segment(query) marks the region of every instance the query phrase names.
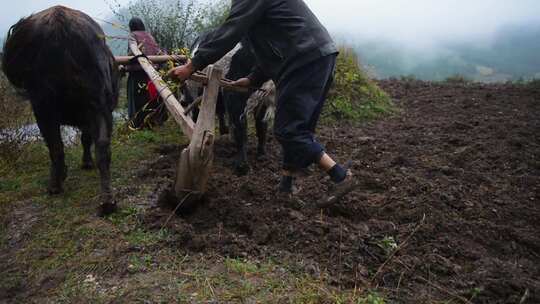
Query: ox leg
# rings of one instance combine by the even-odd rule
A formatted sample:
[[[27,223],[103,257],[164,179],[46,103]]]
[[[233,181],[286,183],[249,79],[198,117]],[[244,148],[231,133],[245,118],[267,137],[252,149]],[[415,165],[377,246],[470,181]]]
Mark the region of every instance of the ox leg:
[[[249,171],[249,165],[247,159],[247,123],[245,119],[243,122],[238,122],[233,125],[233,135],[236,149],[236,153],[234,157],[234,169],[237,175],[241,176],[246,175]]]
[[[260,106],[259,108],[255,110],[256,133],[258,139],[257,154],[257,158],[260,159],[265,157],[266,153],[267,132],[268,128],[268,123],[264,121],[264,119],[267,109],[268,108],[264,106]]]
[[[81,140],[83,148],[83,153],[82,164],[81,168],[84,170],[90,170],[94,168],[95,166],[94,162],[92,158],[91,148],[93,140],[90,132],[83,130],[81,137]]]
[[[111,154],[110,144],[112,131],[112,113],[106,116],[100,114],[97,118],[97,124],[95,140],[95,145],[97,165],[99,170],[101,182],[101,194],[102,202],[97,213],[102,216],[113,213],[117,208],[116,204],[113,199],[111,184],[111,176],[110,172]]]
[[[218,115],[219,127],[220,135],[224,135],[229,134],[229,129],[226,122],[226,116],[225,118],[226,111],[225,98],[224,100],[223,92],[220,90],[217,101],[216,109],[217,117]]]
[[[240,176],[245,175],[249,172],[249,165],[247,159],[247,117],[242,117],[246,105],[247,97],[241,94],[230,92],[232,93],[227,93],[226,104],[229,116],[230,124],[232,127],[232,133],[236,150],[236,153],[234,157],[234,169],[236,174]]]
[[[192,118],[194,122],[197,122],[199,114],[199,105],[192,110]],[[200,88],[198,91],[198,95],[196,96],[202,96],[204,92],[204,89]],[[191,100],[191,102],[194,102],[195,98],[192,97]]]
[[[199,109],[200,108],[196,107],[194,109],[193,107],[192,114],[192,120],[196,123],[198,119],[199,113]]]
[[[63,183],[67,176],[67,168],[65,164],[65,157],[63,144],[61,136],[60,124],[47,118],[42,118],[38,115],[35,116],[41,133],[47,145],[51,162],[50,171],[50,176],[48,188],[48,191],[51,195],[63,193]]]

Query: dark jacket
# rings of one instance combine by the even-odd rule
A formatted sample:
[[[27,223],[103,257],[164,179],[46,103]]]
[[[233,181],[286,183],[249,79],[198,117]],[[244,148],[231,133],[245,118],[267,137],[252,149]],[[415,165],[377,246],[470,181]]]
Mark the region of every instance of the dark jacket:
[[[319,58],[337,53],[336,47],[327,30],[302,0],[232,0],[231,12],[224,24],[209,34],[207,39],[201,44],[192,61],[195,68],[200,70],[220,59],[238,43],[244,36],[248,39],[257,60],[258,66],[249,77],[256,84],[260,84],[269,78],[277,82],[285,71],[299,67]]]

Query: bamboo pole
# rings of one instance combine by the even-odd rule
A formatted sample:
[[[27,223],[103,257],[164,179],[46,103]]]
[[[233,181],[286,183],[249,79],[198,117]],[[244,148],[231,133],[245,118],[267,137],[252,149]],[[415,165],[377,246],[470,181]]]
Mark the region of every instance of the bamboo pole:
[[[160,75],[154,68],[151,62],[146,57],[138,57],[137,60],[143,69],[152,81],[163,100],[167,108],[186,136],[191,140],[194,131],[195,125],[191,117],[187,116],[184,109],[162,79]],[[136,56],[143,55],[139,48],[135,39],[129,39],[129,47],[132,53]]]
[[[225,78],[221,78],[219,81],[220,86],[225,90],[246,93],[252,93],[256,91],[260,91],[267,92],[263,89],[258,87],[247,87],[234,85],[232,80]],[[206,85],[208,82],[208,77],[206,73],[200,72],[195,72],[190,78],[191,81],[197,82],[203,84],[201,85]]]
[[[186,56],[178,55],[150,55],[146,57],[154,64],[169,62],[171,60],[177,62],[182,62],[182,63],[187,61],[187,57]],[[122,65],[130,63],[130,61],[136,56],[115,56],[115,60],[118,64]]]

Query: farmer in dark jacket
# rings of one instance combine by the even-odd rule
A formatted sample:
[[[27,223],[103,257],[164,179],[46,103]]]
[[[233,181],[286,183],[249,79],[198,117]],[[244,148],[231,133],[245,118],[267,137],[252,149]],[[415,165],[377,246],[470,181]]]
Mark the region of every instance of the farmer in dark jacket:
[[[283,158],[283,170],[278,192],[289,194],[294,193],[293,179],[315,162],[327,173],[336,185],[335,190],[327,200],[334,201],[352,189],[355,184],[350,171],[335,162],[325,151],[323,147],[314,137],[315,128],[332,81],[337,55],[337,48],[326,29],[302,0],[232,0],[231,12],[224,24],[212,32],[200,46],[194,58],[186,64],[170,71],[170,75],[185,81],[194,71],[200,70],[217,61],[245,37],[248,41],[257,60],[257,66],[250,75],[235,82],[236,85],[257,87],[270,78],[277,84],[277,106],[274,127],[274,134],[282,146]]]

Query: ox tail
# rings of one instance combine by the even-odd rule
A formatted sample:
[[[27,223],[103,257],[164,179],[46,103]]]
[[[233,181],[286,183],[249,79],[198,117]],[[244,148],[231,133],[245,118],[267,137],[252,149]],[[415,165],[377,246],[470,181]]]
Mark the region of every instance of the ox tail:
[[[258,109],[265,109],[263,121],[267,123],[273,119],[275,115],[275,108],[276,88],[274,83],[271,79],[265,83],[261,87],[262,91],[257,91],[252,94],[248,99],[242,117],[245,118],[251,113]]]
[[[16,36],[21,32],[25,19],[21,19],[19,22],[12,26],[9,30],[3,46],[2,66],[2,72],[14,86],[20,89],[24,89],[27,76],[24,76],[30,71],[27,68],[23,69],[20,65],[24,63],[23,55],[18,50],[30,44],[30,41],[22,41],[14,39],[14,36]]]
[[[263,122],[268,123],[269,123],[274,120],[275,116],[275,106],[271,105],[273,106],[267,106],[265,114],[263,118]]]

